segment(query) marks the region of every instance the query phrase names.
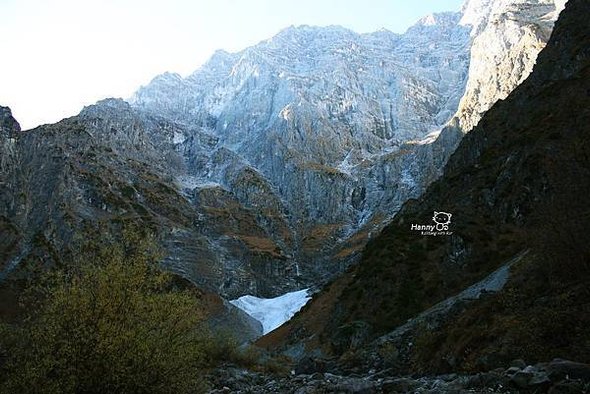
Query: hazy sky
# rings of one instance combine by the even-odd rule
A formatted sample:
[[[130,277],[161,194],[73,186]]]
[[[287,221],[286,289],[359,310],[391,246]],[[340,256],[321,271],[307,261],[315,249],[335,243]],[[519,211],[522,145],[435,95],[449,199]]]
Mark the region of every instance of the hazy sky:
[[[0,0],[0,105],[11,106],[14,115],[25,129],[44,123],[51,123],[78,113],[82,107],[106,97],[129,97],[140,85],[148,83],[154,76],[165,71],[172,71],[187,75],[196,69],[217,49],[236,51],[271,37],[286,26],[306,24],[323,26],[337,23],[358,32],[369,32],[384,28],[401,33],[421,17],[433,12],[459,10],[464,0],[206,0]]]

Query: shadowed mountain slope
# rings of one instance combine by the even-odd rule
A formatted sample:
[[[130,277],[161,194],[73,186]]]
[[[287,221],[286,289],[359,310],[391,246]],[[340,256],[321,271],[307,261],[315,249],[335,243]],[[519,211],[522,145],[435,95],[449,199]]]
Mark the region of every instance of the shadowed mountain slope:
[[[590,39],[586,22],[590,14],[590,4],[585,1],[569,1],[547,46],[541,53],[531,76],[504,100],[495,104],[472,132],[466,135],[446,166],[443,177],[431,185],[421,199],[407,202],[391,223],[366,246],[360,263],[319,293],[290,323],[261,340],[260,344],[299,357],[310,354],[340,357],[341,364],[362,368],[388,365],[404,370],[428,372],[455,369],[490,369],[518,357],[533,361],[559,357],[590,361],[590,337],[585,329],[590,322],[588,283],[590,278],[590,239],[585,228],[590,212]],[[476,296],[456,302],[444,313],[422,315],[411,330],[398,328],[425,310],[477,283],[512,260],[507,282],[489,291],[478,291]],[[451,213],[450,235],[428,236],[412,229],[411,224],[435,224],[432,219],[434,211]]]

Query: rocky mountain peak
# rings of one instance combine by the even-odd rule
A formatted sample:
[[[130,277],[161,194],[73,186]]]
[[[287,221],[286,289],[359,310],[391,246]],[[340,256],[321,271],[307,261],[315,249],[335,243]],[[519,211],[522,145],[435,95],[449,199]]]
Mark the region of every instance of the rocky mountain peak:
[[[325,27],[309,25],[292,25],[284,29],[283,29],[273,37],[267,41],[294,41],[301,40],[300,43],[312,40],[332,39],[335,37],[354,37],[358,35],[354,31],[338,25],[330,25]]]
[[[428,26],[453,27],[457,25],[457,23],[461,17],[461,13],[457,12],[443,12],[439,13],[433,13],[426,16],[420,19],[414,26]]]
[[[128,102],[120,98],[107,98],[96,102],[98,103],[85,107],[81,112],[86,112],[91,111],[97,108],[108,108],[116,110],[128,110],[131,108]],[[159,77],[166,78],[169,76],[178,75],[178,74],[165,73]]]
[[[152,80],[152,84],[153,83],[174,82],[182,80],[182,78],[178,73],[170,72],[164,72],[164,73],[157,76]]]
[[[108,98],[99,101],[93,105],[85,106],[80,113],[79,116],[84,119],[97,119],[106,120],[124,123],[124,119],[129,119],[135,117],[133,113],[130,104],[124,100],[119,98]]]
[[[12,115],[11,108],[7,107],[0,106],[0,133],[5,133],[9,134],[21,131],[20,125]]]
[[[216,50],[209,60],[202,66],[202,69],[210,69],[214,73],[218,72],[222,72],[230,67],[236,60],[240,53],[231,53],[221,49],[220,50]],[[198,70],[196,70],[192,75],[198,74]]]

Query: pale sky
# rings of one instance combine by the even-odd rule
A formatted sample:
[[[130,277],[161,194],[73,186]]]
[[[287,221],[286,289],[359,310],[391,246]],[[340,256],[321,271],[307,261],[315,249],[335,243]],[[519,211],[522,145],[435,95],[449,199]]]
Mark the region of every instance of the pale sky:
[[[216,49],[237,51],[271,37],[285,27],[292,25],[341,25],[360,33],[375,31],[382,28],[401,33],[423,16],[433,12],[461,10],[462,0],[162,0],[0,0],[0,105],[11,107],[14,115],[24,129],[75,115],[84,107],[106,97],[128,98],[139,86],[147,84],[153,77],[165,71],[178,72],[185,77],[206,61]]]

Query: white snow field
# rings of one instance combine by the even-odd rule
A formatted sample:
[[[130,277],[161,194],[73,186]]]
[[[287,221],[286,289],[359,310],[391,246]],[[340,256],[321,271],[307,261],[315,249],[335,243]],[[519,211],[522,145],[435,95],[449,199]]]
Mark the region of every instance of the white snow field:
[[[284,294],[278,297],[268,299],[255,297],[250,295],[245,295],[229,302],[241,309],[254,318],[262,323],[263,329],[263,334],[267,334],[283,324],[287,321],[307,303],[311,298],[308,289],[301,290]]]

